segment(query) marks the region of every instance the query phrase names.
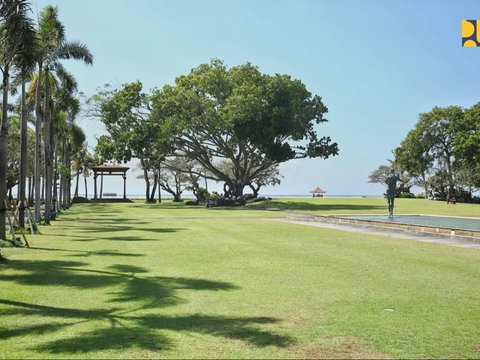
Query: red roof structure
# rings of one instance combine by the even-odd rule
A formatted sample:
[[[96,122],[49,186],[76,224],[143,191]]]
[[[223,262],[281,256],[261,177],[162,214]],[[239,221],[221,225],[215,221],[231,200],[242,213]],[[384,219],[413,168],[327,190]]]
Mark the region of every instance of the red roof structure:
[[[327,192],[326,191],[322,189],[317,186],[316,188],[310,191],[312,193],[313,197],[323,197],[323,194]]]

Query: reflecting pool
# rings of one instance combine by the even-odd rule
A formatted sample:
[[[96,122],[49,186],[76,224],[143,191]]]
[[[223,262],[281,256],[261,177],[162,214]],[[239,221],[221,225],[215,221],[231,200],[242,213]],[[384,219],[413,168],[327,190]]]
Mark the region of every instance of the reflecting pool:
[[[375,221],[389,223],[396,223],[414,225],[438,227],[444,228],[472,230],[480,230],[480,219],[436,216],[416,215],[396,215],[392,218],[390,218],[386,215],[343,215],[336,217],[341,218]]]

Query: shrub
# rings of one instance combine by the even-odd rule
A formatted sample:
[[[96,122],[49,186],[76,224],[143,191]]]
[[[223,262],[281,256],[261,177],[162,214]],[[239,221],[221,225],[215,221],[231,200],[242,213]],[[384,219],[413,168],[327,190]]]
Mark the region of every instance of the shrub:
[[[198,201],[202,203],[206,203],[210,197],[209,191],[204,188],[201,187],[196,190],[196,197]]]

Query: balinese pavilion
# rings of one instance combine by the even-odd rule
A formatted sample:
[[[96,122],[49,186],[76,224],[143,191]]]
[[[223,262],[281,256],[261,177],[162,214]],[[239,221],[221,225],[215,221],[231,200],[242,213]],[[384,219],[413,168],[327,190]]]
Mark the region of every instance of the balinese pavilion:
[[[312,197],[324,197],[324,195],[326,192],[326,191],[322,189],[317,186],[317,187],[309,192],[312,193]]]
[[[129,167],[122,166],[118,165],[100,165],[96,166],[93,166],[92,169],[94,173],[94,197],[91,201],[98,202],[130,202],[126,195],[126,180],[127,178],[126,173],[129,169]],[[103,192],[103,176],[122,176],[123,180],[123,198],[117,197],[116,193],[107,192]],[[97,191],[97,179],[100,175],[100,192]]]

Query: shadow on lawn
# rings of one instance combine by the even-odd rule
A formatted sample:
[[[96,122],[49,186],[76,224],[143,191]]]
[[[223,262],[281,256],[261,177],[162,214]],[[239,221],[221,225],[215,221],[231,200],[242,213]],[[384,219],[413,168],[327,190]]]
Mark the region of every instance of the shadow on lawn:
[[[9,263],[10,269],[18,271],[0,276],[0,281],[35,286],[45,286],[46,291],[52,287],[73,287],[79,289],[112,288],[105,301],[112,305],[92,309],[50,306],[4,299],[0,299],[0,316],[19,316],[23,319],[22,324],[28,323],[28,316],[35,318],[35,324],[18,326],[6,326],[0,330],[0,339],[8,339],[18,336],[27,336],[38,335],[40,345],[35,345],[34,350],[60,354],[79,353],[110,349],[138,349],[154,351],[173,347],[174,343],[163,331],[165,330],[206,334],[231,339],[241,340],[256,346],[271,346],[284,347],[294,342],[291,338],[261,329],[262,324],[271,324],[279,321],[273,317],[231,317],[196,314],[177,316],[171,316],[155,314],[143,315],[145,310],[154,311],[163,307],[172,306],[186,302],[179,296],[181,291],[226,291],[238,289],[235,285],[225,282],[193,278],[173,277],[149,277],[147,269],[139,266],[120,264],[113,265],[104,270],[86,268],[87,263],[64,261],[22,261],[16,260]],[[90,330],[80,330],[69,338],[62,330],[94,321],[96,326]],[[57,339],[49,342],[50,334],[54,334]],[[135,315],[140,310],[140,315]]]
[[[65,256],[76,257],[85,257],[97,255],[98,256],[126,257],[140,257],[145,256],[144,254],[120,252],[116,250],[109,250],[87,251],[83,250],[65,249],[53,248],[45,247],[31,246],[28,249],[48,251],[56,252],[60,252],[71,253],[71,254]]]

